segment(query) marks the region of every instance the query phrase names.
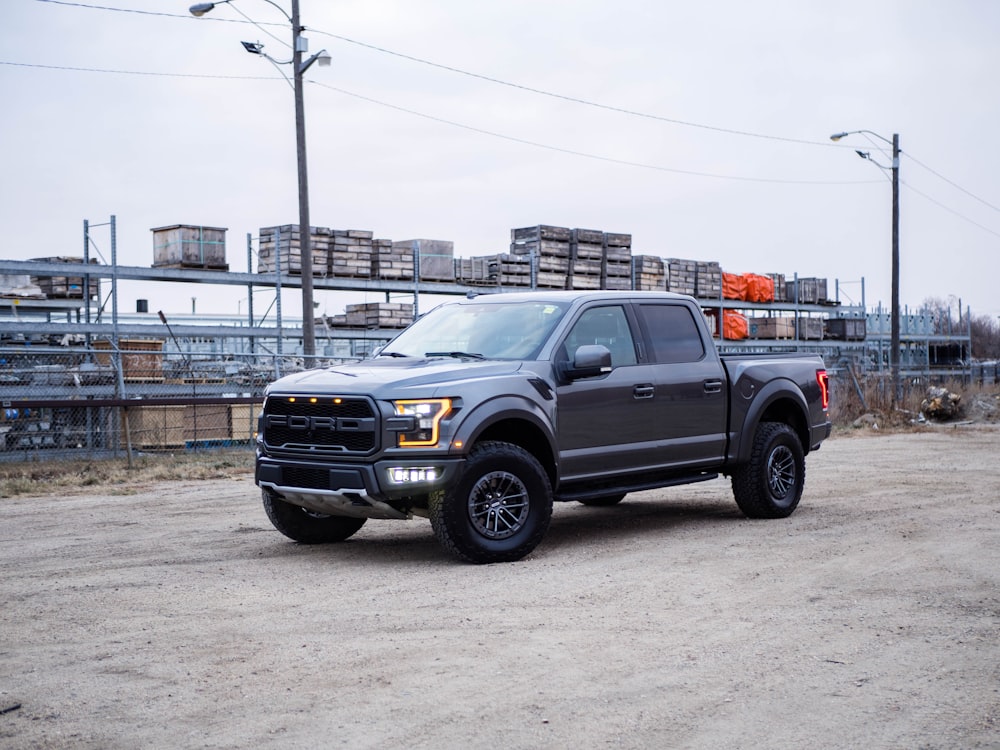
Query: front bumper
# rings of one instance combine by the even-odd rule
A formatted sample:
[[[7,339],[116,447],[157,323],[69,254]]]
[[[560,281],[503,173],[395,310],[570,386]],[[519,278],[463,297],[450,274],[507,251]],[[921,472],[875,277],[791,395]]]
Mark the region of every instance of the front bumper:
[[[465,459],[423,457],[419,459],[384,460],[369,464],[342,464],[308,463],[262,456],[256,462],[255,481],[260,487],[276,494],[286,501],[319,513],[365,518],[406,519],[412,517],[416,499],[447,487],[459,473]],[[435,478],[394,483],[390,479],[390,469],[420,469],[429,467],[436,469]]]

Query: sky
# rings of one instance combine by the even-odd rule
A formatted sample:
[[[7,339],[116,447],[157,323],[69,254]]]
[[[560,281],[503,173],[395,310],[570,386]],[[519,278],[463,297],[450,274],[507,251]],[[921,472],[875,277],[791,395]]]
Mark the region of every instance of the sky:
[[[367,229],[380,238],[451,240],[460,258],[508,251],[511,228],[547,224],[632,234],[634,254],[719,262],[726,271],[825,277],[846,304],[889,305],[891,277],[891,139],[900,134],[900,303],[913,312],[931,297],[1000,318],[1000,140],[995,135],[1000,116],[1000,4],[991,0],[772,1],[576,0],[300,0],[310,51],[328,50],[332,65],[308,69],[305,90],[311,224],[339,229]],[[186,224],[226,227],[230,270],[246,272],[246,237],[269,225],[298,223],[293,97],[288,68],[244,52],[240,41],[260,41],[276,60],[289,60],[290,24],[274,4],[290,12],[290,0],[232,0],[199,19],[188,14],[188,0],[3,0],[0,11],[0,258],[82,256],[84,219],[98,226],[115,216],[118,263],[133,266],[153,265],[152,227]],[[125,311],[134,297],[169,313],[211,313],[237,313],[247,300],[242,288],[123,282],[118,296]],[[375,288],[369,293],[316,292],[322,312],[338,314],[347,303],[385,300]],[[94,226],[92,247],[110,261],[110,230]],[[302,310],[295,291],[285,291],[286,316]],[[830,134],[865,130],[833,143]],[[255,292],[258,309],[274,291]]]

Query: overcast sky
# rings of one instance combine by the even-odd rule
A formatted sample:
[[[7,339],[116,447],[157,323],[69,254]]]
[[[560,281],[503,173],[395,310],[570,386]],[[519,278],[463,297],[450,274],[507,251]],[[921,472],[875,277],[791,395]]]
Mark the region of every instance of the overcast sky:
[[[858,148],[889,167],[890,147],[876,136],[853,135],[834,145],[828,136],[841,130],[869,130],[887,139],[901,135],[901,300],[913,310],[929,297],[959,299],[977,315],[1000,316],[1000,138],[1000,4],[991,0],[788,2],[633,0],[301,0],[311,52],[328,49],[333,65],[309,69],[305,94],[312,224],[340,229],[368,229],[384,239],[452,239],[458,257],[507,252],[511,228],[545,223],[633,234],[633,253],[720,262],[726,271],[827,277],[848,301],[873,306],[890,300],[891,183],[887,172],[855,155]],[[292,89],[273,65],[242,50],[240,40],[261,41],[276,59],[290,58],[288,21],[267,1],[236,0],[199,19],[189,16],[187,0],[3,1],[0,16],[0,223],[4,258],[82,255],[82,221],[99,224],[116,215],[119,264],[145,266],[153,264],[152,228],[177,223],[227,227],[229,268],[246,271],[246,236],[263,226],[298,223]],[[148,298],[150,309],[184,314],[196,295],[198,312],[235,313],[246,293],[236,288],[150,284],[123,288],[122,310],[134,309],[132,297]],[[333,315],[347,302],[385,299],[376,290],[366,297],[317,292],[321,309]],[[110,260],[108,230],[94,229],[96,247]],[[286,315],[302,311],[294,294],[286,299]]]

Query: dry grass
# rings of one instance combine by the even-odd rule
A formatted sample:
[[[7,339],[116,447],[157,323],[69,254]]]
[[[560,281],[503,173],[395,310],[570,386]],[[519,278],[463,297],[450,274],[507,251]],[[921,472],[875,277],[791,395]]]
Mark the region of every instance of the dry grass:
[[[928,387],[926,383],[903,382],[902,397],[894,408],[890,380],[870,376],[860,383],[860,395],[849,375],[845,374],[833,385],[830,413],[835,427],[850,428],[855,421],[867,414],[873,415],[883,429],[911,429],[919,417],[922,403],[926,396]],[[956,420],[970,420],[980,422],[995,422],[1000,420],[1000,385],[965,384],[959,381],[949,381],[939,385],[961,396],[962,409]]]
[[[131,469],[125,458],[93,461],[72,460],[0,464],[0,498],[61,492],[68,493],[93,488],[109,494],[131,494],[136,486],[158,481],[179,480],[192,481],[243,477],[253,472],[253,453],[249,450],[174,454],[144,455],[133,459]]]
[[[37,462],[0,463],[0,498],[57,493],[76,494],[96,489],[107,494],[132,494],[145,484],[161,481],[241,478],[252,474],[254,457],[251,449],[191,453],[142,455],[133,459],[131,469],[125,458],[92,461],[72,460],[49,460]],[[921,429],[915,422],[927,387],[907,384],[899,408],[892,410],[887,382],[871,378],[862,383],[863,405],[850,377],[846,375],[833,383],[830,412],[837,434],[853,433],[852,424],[862,415],[873,414],[880,431],[902,431]],[[972,386],[949,382],[944,387],[961,395],[964,409],[961,419],[990,423],[1000,422],[1000,386]]]

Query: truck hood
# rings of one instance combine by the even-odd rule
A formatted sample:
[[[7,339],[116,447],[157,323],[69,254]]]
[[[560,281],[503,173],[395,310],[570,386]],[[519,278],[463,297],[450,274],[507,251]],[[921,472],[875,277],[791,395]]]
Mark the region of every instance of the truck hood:
[[[464,380],[511,376],[522,368],[521,361],[486,361],[446,358],[381,358],[310,370],[286,376],[272,383],[265,393],[350,394],[363,394],[379,397],[390,392],[396,394],[405,389],[418,388],[427,396],[439,395],[428,390],[442,386],[455,386]]]

